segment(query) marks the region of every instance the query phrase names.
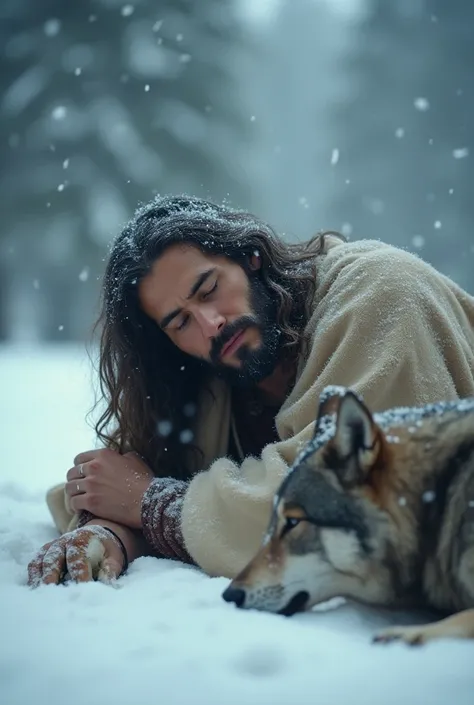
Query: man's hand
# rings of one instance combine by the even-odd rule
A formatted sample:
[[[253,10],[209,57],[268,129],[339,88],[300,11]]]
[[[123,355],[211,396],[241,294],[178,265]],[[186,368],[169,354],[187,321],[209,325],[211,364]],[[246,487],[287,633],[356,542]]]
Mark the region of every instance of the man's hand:
[[[44,545],[28,566],[28,586],[36,587],[42,584],[58,584],[62,582],[67,574],[74,582],[84,582],[95,580],[109,583],[120,575],[125,564],[125,557],[120,544],[113,534],[103,527],[98,525],[88,525],[67,533],[55,540]]]
[[[71,508],[76,512],[83,510],[89,511],[97,517],[121,524],[133,528],[141,528],[141,504],[143,496],[154,477],[150,469],[139,457],[136,453],[128,453],[124,455],[109,449],[100,449],[80,453],[74,460],[74,467],[67,472],[66,491],[70,499]]]

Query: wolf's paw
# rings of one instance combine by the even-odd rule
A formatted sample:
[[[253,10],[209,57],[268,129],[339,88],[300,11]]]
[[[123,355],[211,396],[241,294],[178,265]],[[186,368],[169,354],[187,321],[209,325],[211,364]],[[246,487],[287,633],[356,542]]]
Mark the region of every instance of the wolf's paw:
[[[419,646],[424,644],[430,640],[439,638],[443,635],[435,632],[434,625],[428,624],[429,625],[409,626],[399,626],[388,628],[380,632],[373,637],[373,642],[376,643],[386,644],[395,641],[401,641],[411,646]]]
[[[474,639],[474,609],[468,609],[450,616],[439,621],[427,624],[415,626],[396,626],[383,630],[374,637],[373,641],[377,643],[388,643],[396,640],[400,640],[409,645],[422,645],[429,641],[448,638],[461,639]]]

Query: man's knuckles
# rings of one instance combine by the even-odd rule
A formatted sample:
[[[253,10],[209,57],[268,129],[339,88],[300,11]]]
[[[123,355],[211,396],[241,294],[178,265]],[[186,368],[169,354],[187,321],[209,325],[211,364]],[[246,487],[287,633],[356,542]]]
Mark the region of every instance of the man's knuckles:
[[[65,534],[54,541],[45,544],[28,565],[28,585],[35,587],[41,584],[58,584],[64,576],[66,569],[71,579],[76,582],[85,582],[94,579],[100,573],[107,551],[107,538],[85,527]],[[115,570],[115,565],[119,562],[112,557],[109,559],[111,572],[118,574],[119,570]]]

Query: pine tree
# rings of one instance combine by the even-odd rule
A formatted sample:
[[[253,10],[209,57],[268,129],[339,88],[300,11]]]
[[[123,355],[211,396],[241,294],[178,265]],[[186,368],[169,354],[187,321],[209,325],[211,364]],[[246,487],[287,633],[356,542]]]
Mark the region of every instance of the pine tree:
[[[63,339],[87,336],[94,316],[107,244],[138,205],[157,193],[189,192],[239,204],[245,199],[246,187],[232,170],[232,154],[246,138],[244,122],[240,120],[230,69],[234,49],[241,41],[240,29],[234,17],[232,0],[160,0],[137,0],[129,4],[112,0],[82,0],[76,4],[56,0],[18,0],[2,3],[3,84],[1,114],[3,129],[0,181],[2,192],[2,227],[0,240],[9,288],[9,299],[16,308],[9,318],[29,317],[24,326],[37,322],[40,337]]]
[[[474,203],[470,194],[474,173],[474,96],[471,67],[474,61],[474,5],[466,0],[457,0],[447,3],[442,0],[421,0],[415,3],[390,3],[372,0],[370,10],[347,56],[346,69],[352,79],[352,89],[334,115],[339,134],[340,159],[330,214],[334,227],[350,229],[353,238],[378,238],[416,251],[466,288],[474,292],[474,257],[472,231],[474,220]]]

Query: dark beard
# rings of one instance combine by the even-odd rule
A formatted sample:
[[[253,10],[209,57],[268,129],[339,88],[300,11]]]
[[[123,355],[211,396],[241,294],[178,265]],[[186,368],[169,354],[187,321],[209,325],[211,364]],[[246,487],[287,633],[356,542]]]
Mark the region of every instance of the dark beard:
[[[281,332],[277,325],[277,303],[265,284],[256,276],[249,276],[251,306],[252,314],[244,316],[226,326],[224,330],[213,340],[210,353],[210,363],[219,376],[233,386],[245,387],[250,386],[262,380],[271,374],[275,368],[278,361],[281,345]],[[244,342],[235,354],[241,363],[240,367],[232,367],[221,362],[221,352],[224,347],[236,333],[241,332],[251,327],[257,328],[261,337],[260,347],[252,351]]]

